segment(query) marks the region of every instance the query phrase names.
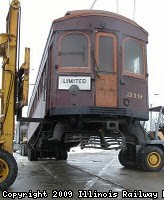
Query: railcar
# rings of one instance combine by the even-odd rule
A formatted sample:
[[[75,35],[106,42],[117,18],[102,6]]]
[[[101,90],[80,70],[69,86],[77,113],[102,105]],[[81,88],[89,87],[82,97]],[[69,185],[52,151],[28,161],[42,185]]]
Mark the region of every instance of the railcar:
[[[51,27],[41,62],[36,81],[29,104],[28,117],[34,120],[28,124],[28,156],[29,160],[36,160],[43,157],[52,157],[62,160],[67,160],[67,152],[74,146],[81,145],[81,148],[99,148],[108,150],[113,149],[127,149],[119,154],[119,161],[125,163],[125,159],[131,163],[136,164],[137,147],[146,144],[145,133],[139,122],[148,120],[148,84],[147,63],[146,48],[148,41],[148,33],[134,21],[120,15],[105,11],[94,10],[68,11],[64,17],[54,20]]]

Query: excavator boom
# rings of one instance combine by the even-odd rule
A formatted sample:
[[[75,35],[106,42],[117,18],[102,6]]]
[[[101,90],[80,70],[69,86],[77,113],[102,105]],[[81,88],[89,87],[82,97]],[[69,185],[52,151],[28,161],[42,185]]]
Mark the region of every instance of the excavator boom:
[[[17,0],[12,0],[7,17],[6,24],[6,33],[0,34],[0,55],[3,59],[2,70],[2,75],[1,79],[2,83],[2,87],[0,91],[1,105],[0,130],[0,190],[4,190],[11,186],[14,182],[17,176],[18,169],[17,164],[13,155],[13,142],[15,126],[15,115],[19,108],[20,102],[18,101],[23,101],[21,108],[25,105],[27,105],[27,94],[29,70],[29,56],[30,52],[29,48],[26,48],[25,57],[25,62],[20,69],[21,69],[21,74],[24,78],[24,80],[19,80],[18,75],[20,71],[17,66],[18,60],[19,36],[20,20],[20,2]],[[24,76],[24,72],[26,75]],[[26,95],[24,98],[24,94]],[[22,89],[25,88],[25,90]]]

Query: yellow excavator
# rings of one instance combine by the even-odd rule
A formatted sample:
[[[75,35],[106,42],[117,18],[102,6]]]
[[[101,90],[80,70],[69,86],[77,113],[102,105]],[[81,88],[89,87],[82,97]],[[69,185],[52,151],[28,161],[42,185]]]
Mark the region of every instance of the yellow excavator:
[[[6,33],[0,34],[0,56],[3,60],[1,69],[2,75],[0,78],[2,83],[0,91],[1,105],[0,130],[0,191],[9,188],[13,184],[16,179],[18,171],[17,163],[13,155],[13,142],[15,126],[15,121],[16,115],[20,117],[22,112],[22,108],[27,105],[28,101],[28,94],[29,76],[30,54],[30,49],[25,47],[25,60],[23,64],[19,68],[20,38],[20,4],[19,0],[13,0],[11,2],[6,20]]]

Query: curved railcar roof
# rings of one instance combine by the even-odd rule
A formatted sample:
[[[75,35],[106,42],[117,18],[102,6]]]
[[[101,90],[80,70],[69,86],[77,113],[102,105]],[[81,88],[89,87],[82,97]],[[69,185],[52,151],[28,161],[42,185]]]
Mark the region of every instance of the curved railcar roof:
[[[108,11],[94,10],[78,10],[74,11],[68,11],[65,16],[57,19],[53,21],[52,27],[53,31],[65,31],[88,30],[92,30],[99,31],[97,30],[109,31],[113,31],[122,33],[122,34],[131,36],[135,38],[137,38],[144,41],[144,42],[148,42],[148,32],[139,25],[134,21],[128,18],[118,14],[113,13]]]
[[[59,18],[53,21],[56,22],[67,20],[72,18],[76,18],[86,16],[100,16],[104,17],[115,18],[115,19],[123,21],[133,25],[134,26],[135,26],[140,29],[147,34],[148,34],[148,32],[134,21],[126,17],[112,12],[100,10],[77,10],[73,11],[68,11],[64,17]]]

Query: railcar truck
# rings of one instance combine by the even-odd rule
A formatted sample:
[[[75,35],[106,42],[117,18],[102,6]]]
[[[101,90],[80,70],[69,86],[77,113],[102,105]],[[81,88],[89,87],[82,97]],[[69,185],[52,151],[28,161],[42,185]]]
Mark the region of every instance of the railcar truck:
[[[2,74],[1,79],[2,83],[0,93],[1,102],[0,135],[0,190],[6,189],[12,185],[16,179],[18,171],[17,163],[13,155],[13,143],[15,124],[15,115],[17,114],[21,117],[21,111],[23,106],[27,105],[28,93],[29,68],[30,56],[30,49],[28,48],[25,49],[25,61],[20,68],[18,67],[19,59],[19,40],[20,18],[20,2],[17,0],[12,0],[7,17],[6,22],[6,33],[0,34],[0,55],[3,59],[2,66],[2,70],[1,68]]]

